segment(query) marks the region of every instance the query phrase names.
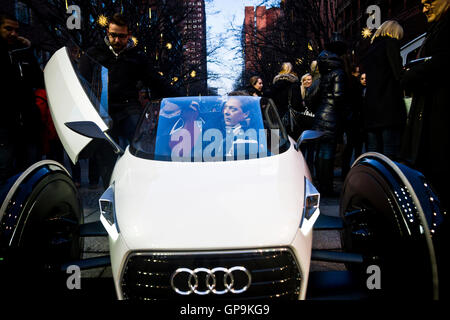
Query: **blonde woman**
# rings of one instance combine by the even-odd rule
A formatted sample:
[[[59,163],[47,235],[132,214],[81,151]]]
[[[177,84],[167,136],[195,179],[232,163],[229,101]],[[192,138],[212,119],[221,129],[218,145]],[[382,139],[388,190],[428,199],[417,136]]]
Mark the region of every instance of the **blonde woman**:
[[[382,153],[391,158],[395,159],[398,155],[400,145],[400,141],[403,129],[406,122],[406,110],[403,99],[403,93],[400,86],[400,82],[402,75],[402,63],[400,55],[400,45],[399,41],[403,36],[403,29],[397,21],[390,20],[383,23],[375,33],[372,40],[365,66],[367,78],[366,101],[364,113],[364,124],[367,131],[367,150]]]
[[[313,81],[312,78],[311,74],[307,73],[301,77],[301,95],[303,100],[305,99],[307,88],[311,87]]]
[[[284,62],[281,67],[280,72],[274,78],[272,87],[270,91],[271,92],[271,96],[277,107],[280,117],[285,124],[289,135],[295,139],[297,139],[300,134],[298,125],[290,121],[289,111],[292,114],[300,111],[302,104],[299,79],[295,72],[293,72],[293,65],[289,62]]]

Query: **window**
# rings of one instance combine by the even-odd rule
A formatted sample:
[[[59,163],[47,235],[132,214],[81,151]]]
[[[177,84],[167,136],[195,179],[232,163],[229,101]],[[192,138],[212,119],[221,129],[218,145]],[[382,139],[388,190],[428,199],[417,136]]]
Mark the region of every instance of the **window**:
[[[27,5],[19,1],[17,1],[15,5],[15,9],[16,15],[18,22],[22,23],[23,24],[30,24],[31,22],[31,12]]]

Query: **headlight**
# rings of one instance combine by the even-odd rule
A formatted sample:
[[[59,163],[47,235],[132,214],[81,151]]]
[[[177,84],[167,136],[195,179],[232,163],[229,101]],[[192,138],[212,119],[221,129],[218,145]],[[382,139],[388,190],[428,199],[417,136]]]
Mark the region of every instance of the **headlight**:
[[[304,179],[305,183],[304,201],[304,205],[300,227],[301,231],[306,235],[312,228],[320,213],[319,207],[320,201],[320,194],[313,184],[305,177]]]
[[[100,220],[110,236],[114,239],[117,239],[119,232],[120,232],[117,223],[114,200],[114,183],[103,193],[99,200],[100,213]]]

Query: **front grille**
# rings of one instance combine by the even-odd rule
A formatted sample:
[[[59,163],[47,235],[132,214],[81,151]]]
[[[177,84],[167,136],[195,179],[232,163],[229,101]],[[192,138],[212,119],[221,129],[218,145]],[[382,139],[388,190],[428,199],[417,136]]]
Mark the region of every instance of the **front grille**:
[[[278,298],[291,300],[298,299],[300,291],[301,272],[291,251],[286,248],[240,251],[192,252],[136,253],[130,254],[122,274],[121,283],[122,294],[125,299],[152,300],[182,299],[184,300],[237,299],[241,300]],[[244,267],[251,274],[251,284],[245,292],[239,293],[233,293],[229,291],[223,294],[210,293],[201,295],[209,290],[213,282],[211,277],[209,281],[210,287],[206,286],[206,272],[202,271],[197,273],[198,285],[195,289],[201,294],[193,292],[183,295],[176,292],[172,284],[179,290],[185,293],[191,290],[189,286],[189,272],[182,272],[172,279],[172,276],[176,270],[193,270],[200,268],[212,270],[220,267],[230,269],[234,267]],[[245,287],[249,279],[247,274],[238,270],[232,273],[234,281],[232,288],[237,291]],[[220,269],[216,269],[215,275],[216,283],[214,289],[220,293],[227,290],[224,283],[225,273]],[[225,282],[229,287],[232,280],[228,277]],[[191,277],[191,285],[195,286],[195,279]]]

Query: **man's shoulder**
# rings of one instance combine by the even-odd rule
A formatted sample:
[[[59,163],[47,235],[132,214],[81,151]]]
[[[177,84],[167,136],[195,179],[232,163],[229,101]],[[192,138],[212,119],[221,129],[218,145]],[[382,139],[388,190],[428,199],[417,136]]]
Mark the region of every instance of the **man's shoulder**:
[[[102,41],[90,47],[86,50],[86,54],[92,56],[106,55],[108,48],[104,42]]]
[[[131,58],[137,59],[137,60],[142,62],[142,61],[146,60],[146,57],[144,53],[137,48],[139,47],[134,46],[130,48],[125,50],[123,54]]]

